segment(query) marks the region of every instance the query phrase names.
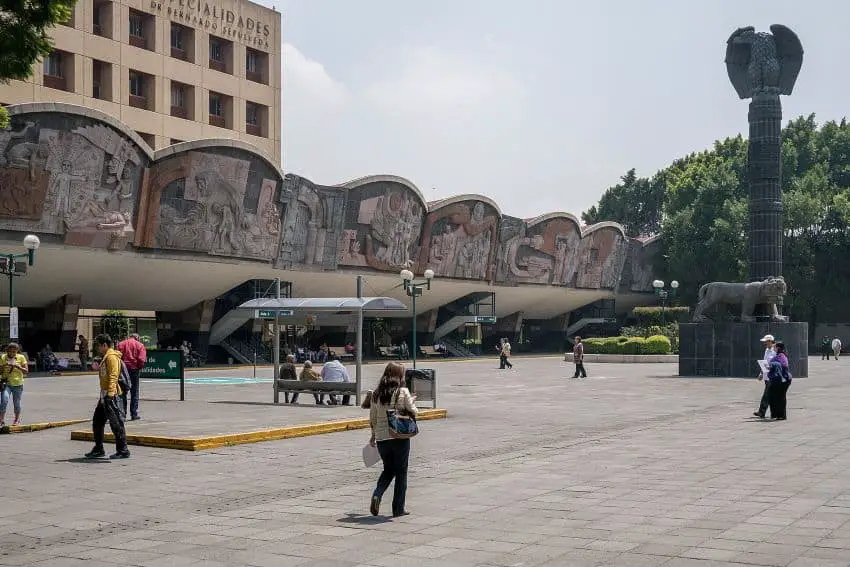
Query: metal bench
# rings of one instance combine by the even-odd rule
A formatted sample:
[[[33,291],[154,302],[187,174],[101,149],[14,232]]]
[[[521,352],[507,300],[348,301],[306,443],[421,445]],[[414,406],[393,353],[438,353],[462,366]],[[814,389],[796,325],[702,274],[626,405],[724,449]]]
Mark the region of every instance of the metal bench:
[[[332,353],[342,359],[354,358],[355,354],[346,352],[344,346],[328,346],[328,352]]]
[[[377,348],[378,352],[382,357],[387,358],[400,358],[396,348],[392,347],[383,346]]]
[[[435,356],[440,357],[444,356],[444,353],[438,351],[432,346],[421,346],[420,349],[425,357]]]

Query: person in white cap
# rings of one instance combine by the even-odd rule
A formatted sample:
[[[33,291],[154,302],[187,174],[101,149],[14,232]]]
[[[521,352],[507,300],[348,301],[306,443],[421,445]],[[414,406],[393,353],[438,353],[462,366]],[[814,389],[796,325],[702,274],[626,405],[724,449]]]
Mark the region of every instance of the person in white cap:
[[[770,381],[761,373],[760,372],[758,379],[764,383],[764,388],[759,407],[757,411],[753,415],[761,418],[765,418],[766,412],[769,405],[769,395]],[[775,338],[772,334],[767,334],[761,339],[761,343],[765,346],[764,358],[762,359],[769,365],[771,361],[776,355],[774,348]]]

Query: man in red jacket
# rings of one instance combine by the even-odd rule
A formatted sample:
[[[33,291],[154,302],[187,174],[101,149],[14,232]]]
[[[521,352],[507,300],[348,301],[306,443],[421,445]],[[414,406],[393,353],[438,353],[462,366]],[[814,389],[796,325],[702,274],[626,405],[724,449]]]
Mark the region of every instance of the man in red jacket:
[[[145,345],[140,340],[139,335],[134,333],[117,345],[117,349],[121,352],[123,361],[127,368],[130,376],[131,384],[130,397],[131,395],[130,408],[131,420],[139,420],[139,393],[140,382],[139,375],[146,362],[147,356]],[[126,394],[123,401],[126,416],[127,403]]]

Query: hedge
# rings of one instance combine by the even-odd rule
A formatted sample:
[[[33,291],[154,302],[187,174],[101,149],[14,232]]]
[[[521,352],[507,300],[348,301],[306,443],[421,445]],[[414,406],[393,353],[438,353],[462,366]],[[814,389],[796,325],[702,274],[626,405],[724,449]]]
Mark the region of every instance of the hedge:
[[[635,307],[632,312],[634,316],[638,321],[639,325],[647,327],[657,325],[661,325],[661,308],[656,306],[649,307]],[[686,322],[690,311],[689,307],[678,306],[674,307],[665,307],[664,314],[665,323],[678,322]]]
[[[647,338],[639,337],[624,337],[590,338],[583,340],[586,354],[670,354],[672,348],[670,340],[666,336],[660,335],[654,335]]]

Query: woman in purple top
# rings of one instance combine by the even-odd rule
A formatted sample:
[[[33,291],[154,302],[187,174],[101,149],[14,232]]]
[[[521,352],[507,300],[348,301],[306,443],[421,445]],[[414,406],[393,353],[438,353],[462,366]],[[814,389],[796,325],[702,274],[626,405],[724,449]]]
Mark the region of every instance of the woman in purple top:
[[[770,392],[770,404],[771,416],[775,419],[784,421],[787,417],[787,391],[790,386],[792,379],[790,371],[788,358],[785,350],[785,346],[783,342],[779,341],[775,343],[776,357],[770,362],[771,368],[769,375],[769,380],[771,381]]]

